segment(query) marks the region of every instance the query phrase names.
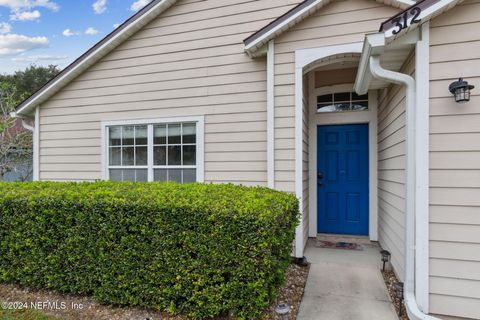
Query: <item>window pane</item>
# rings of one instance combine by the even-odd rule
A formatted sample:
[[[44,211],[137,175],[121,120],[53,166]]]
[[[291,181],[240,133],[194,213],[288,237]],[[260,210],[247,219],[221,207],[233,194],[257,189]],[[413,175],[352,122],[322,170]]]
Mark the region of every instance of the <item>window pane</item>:
[[[166,125],[156,125],[158,126],[154,126],[154,144],[166,144]]]
[[[154,181],[167,181],[167,169],[155,169],[154,172]]]
[[[181,124],[169,124],[168,127],[168,144],[180,144],[181,142]]]
[[[335,103],[340,102],[349,102],[351,98],[350,93],[351,92],[346,92],[348,93],[338,93],[334,94],[334,99]]]
[[[163,147],[154,147],[154,165],[166,165],[166,146],[161,146]]]
[[[327,94],[329,95],[325,95],[319,96],[317,98],[317,103],[331,103],[333,100],[333,95],[331,94]]]
[[[168,149],[168,161],[167,165],[171,166],[174,165],[181,165],[181,147],[179,146],[169,146]]]
[[[125,126],[123,127],[122,128],[122,145],[125,146],[133,146],[134,144],[134,126]]]
[[[115,126],[117,127],[110,127],[109,130],[109,145],[112,146],[117,146],[121,145],[121,127]]]
[[[183,165],[195,165],[196,163],[196,146],[183,146]]]
[[[336,106],[330,103],[328,104],[319,104],[318,107],[317,112],[333,112],[337,111]]]
[[[148,170],[146,169],[139,169],[137,170],[136,171],[136,182],[147,182],[148,180]]]
[[[110,172],[110,180],[115,181],[123,181],[122,176],[122,169],[111,169]]]
[[[196,143],[196,124],[192,123],[186,123],[188,124],[183,124],[183,142],[184,144],[189,143]]]
[[[359,96],[355,93],[351,92],[347,92],[343,93],[337,93],[333,95],[325,95],[317,97],[317,113],[331,112],[354,111],[368,110],[368,95]],[[326,99],[330,96],[330,100]],[[331,100],[334,98],[334,101]]]
[[[169,169],[168,172],[168,181],[171,181],[181,183],[182,181],[182,169]]]
[[[109,165],[114,166],[122,165],[121,164],[121,147],[110,147],[109,150]]]
[[[134,182],[135,180],[135,169],[126,169],[124,170],[123,171],[123,181],[130,181]]]
[[[184,169],[183,172],[183,183],[191,183],[196,182],[196,169]]]
[[[134,164],[134,147],[126,147],[122,148],[122,165],[125,166],[133,166]]]
[[[136,142],[135,140],[136,145],[147,145],[148,143],[147,135],[148,135],[147,127],[146,125],[144,126],[136,126],[135,128],[135,132]]]
[[[145,166],[148,164],[147,147],[136,147],[136,151],[135,155],[136,159],[135,165],[140,166]]]
[[[361,102],[353,102],[352,105],[352,110],[368,110],[368,101],[365,101]]]
[[[352,92],[352,100],[356,101],[359,100],[364,100],[368,101],[368,94],[360,96],[357,94],[355,93],[357,92]]]
[[[336,111],[346,111],[350,110],[350,104],[348,103],[336,103],[335,105]]]

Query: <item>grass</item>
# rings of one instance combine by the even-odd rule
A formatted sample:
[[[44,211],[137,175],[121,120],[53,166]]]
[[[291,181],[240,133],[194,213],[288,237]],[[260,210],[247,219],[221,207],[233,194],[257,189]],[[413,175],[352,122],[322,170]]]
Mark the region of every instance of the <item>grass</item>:
[[[34,310],[24,309],[26,310],[8,310],[0,309],[0,320],[60,320],[59,318],[55,317],[48,316],[38,311]]]

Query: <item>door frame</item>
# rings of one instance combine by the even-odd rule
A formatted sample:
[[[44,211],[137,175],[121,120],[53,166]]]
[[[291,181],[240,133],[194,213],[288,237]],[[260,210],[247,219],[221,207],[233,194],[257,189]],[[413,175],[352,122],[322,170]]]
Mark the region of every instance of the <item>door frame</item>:
[[[311,75],[308,80],[309,90],[309,237],[315,237],[318,235],[317,224],[318,217],[317,206],[317,127],[321,125],[368,124],[369,128],[369,240],[378,242],[378,161],[377,110],[378,106],[377,91],[373,90],[368,92],[369,109],[366,111],[357,111],[338,113],[326,113],[318,114],[315,109],[317,96],[336,92],[345,92],[353,90],[353,84],[338,85],[319,88],[315,88],[315,79]]]

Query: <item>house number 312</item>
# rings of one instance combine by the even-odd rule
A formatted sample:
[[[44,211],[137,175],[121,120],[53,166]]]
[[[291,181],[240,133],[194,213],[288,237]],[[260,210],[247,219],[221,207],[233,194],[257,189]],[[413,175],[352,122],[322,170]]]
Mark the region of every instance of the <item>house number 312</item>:
[[[417,23],[421,22],[421,18],[420,20],[419,17],[421,13],[421,9],[419,7],[415,7],[410,10],[405,12],[401,15],[393,19],[392,22],[395,26],[397,28],[393,31],[394,36],[404,29],[415,23]],[[410,16],[414,17],[409,21]]]

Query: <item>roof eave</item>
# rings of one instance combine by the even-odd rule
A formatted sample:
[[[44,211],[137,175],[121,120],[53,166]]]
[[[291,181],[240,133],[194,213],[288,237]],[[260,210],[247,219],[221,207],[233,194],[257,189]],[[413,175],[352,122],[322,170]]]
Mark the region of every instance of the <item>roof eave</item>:
[[[316,0],[309,3],[304,7],[297,11],[293,10],[291,15],[286,14],[277,19],[286,19],[276,25],[272,23],[272,28],[269,28],[270,24],[265,27],[248,38],[244,41],[245,47],[245,52],[252,57],[260,56],[263,54],[258,54],[255,52],[264,47],[268,42],[289,29],[300,21],[311,15],[327,4],[331,2],[331,0]]]
[[[251,57],[263,56],[263,52],[258,54],[257,51],[265,47],[268,42],[288,30],[299,22],[308,17],[323,7],[331,2],[331,0],[318,0],[312,1],[300,10],[296,11],[293,8],[293,12],[290,16],[288,13],[280,17],[269,24],[249,37],[244,41],[245,47],[245,52]],[[376,0],[401,9],[406,9],[415,4],[415,1],[411,0]],[[286,19],[278,24],[274,23],[279,19]]]
[[[162,0],[142,14],[137,19],[130,23],[120,27],[110,35],[111,39],[101,44],[105,39],[101,40],[97,45],[101,45],[93,51],[85,56],[80,58],[69,66],[50,82],[36,92],[17,107],[16,116],[25,116],[31,114],[35,108],[51,97],[71,81],[90,67],[139,30],[173,5],[178,0]]]
[[[419,23],[410,24],[408,27],[395,34],[394,35],[395,27],[394,27],[381,31],[385,33],[386,41],[388,44],[408,33],[418,28],[422,24],[433,19],[434,18],[454,7],[465,0],[440,0],[434,4],[427,7],[422,10],[418,19],[422,21]],[[421,2],[417,4],[421,7]],[[413,6],[406,9],[412,8],[416,5]]]

